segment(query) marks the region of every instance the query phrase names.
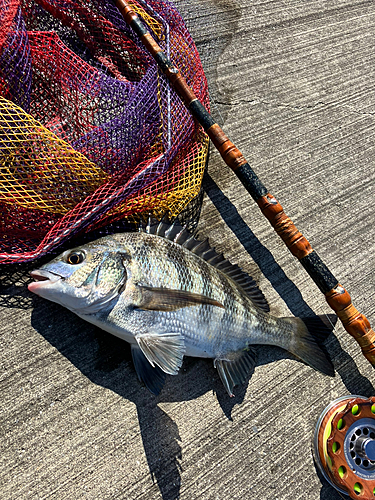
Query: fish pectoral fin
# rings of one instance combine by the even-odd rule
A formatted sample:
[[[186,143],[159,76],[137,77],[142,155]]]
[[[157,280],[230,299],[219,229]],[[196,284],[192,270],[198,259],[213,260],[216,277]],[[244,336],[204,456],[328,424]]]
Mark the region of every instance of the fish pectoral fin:
[[[256,361],[256,353],[254,349],[248,348],[249,349],[234,352],[227,355],[225,359],[220,359],[218,358],[214,360],[214,365],[217,369],[221,380],[230,397],[234,397],[233,390],[234,386],[244,383],[252,373],[254,369]]]
[[[131,349],[132,357],[136,372],[139,380],[144,383],[147,388],[155,395],[159,394],[164,384],[166,377],[165,371],[164,373],[159,366],[152,366],[147,359],[138,345],[132,344]]]
[[[163,288],[151,287],[143,285],[137,285],[137,287],[141,293],[139,302],[137,305],[138,308],[147,310],[168,311],[174,311],[181,308],[201,304],[211,305],[223,308],[225,307],[219,302],[209,297],[203,295],[182,290]]]
[[[185,348],[184,338],[180,334],[176,333],[159,334],[154,333],[136,335],[135,338],[140,348],[152,367],[156,365],[167,374],[176,375],[182,365]]]

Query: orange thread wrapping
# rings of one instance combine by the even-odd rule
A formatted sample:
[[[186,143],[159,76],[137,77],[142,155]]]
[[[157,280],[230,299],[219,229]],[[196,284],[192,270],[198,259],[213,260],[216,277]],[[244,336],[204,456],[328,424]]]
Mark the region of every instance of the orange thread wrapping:
[[[260,198],[257,203],[261,210],[277,233],[285,243],[293,255],[299,259],[300,259],[310,254],[313,250],[309,242],[296,227],[293,222],[285,213],[281,205],[270,193],[265,196]]]
[[[367,333],[358,339],[357,338],[358,342],[364,351],[369,352],[373,350],[375,350],[374,343],[375,345],[375,333],[373,329],[370,329]]]
[[[375,365],[375,333],[366,317],[360,313],[353,305],[349,294],[340,284],[325,295],[328,303],[336,313],[342,322],[346,330],[353,336],[360,346],[364,355],[371,364]]]
[[[350,305],[341,310],[337,311],[337,314],[343,323],[349,323],[358,316],[360,316],[360,315],[359,311],[355,308],[353,304],[350,304]]]
[[[219,152],[227,165],[234,171],[246,163],[246,160],[240,151],[229,139],[223,131],[218,124],[213,124],[207,131],[208,135]]]

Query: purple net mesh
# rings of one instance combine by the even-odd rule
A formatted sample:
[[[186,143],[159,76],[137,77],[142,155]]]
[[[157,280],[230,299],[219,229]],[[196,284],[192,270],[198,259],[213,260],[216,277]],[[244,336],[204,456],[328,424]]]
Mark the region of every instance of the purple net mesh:
[[[195,216],[186,209],[199,194],[208,151],[208,138],[189,113],[153,60],[128,27],[111,0],[90,0],[83,2],[72,0],[1,0],[0,21],[0,263],[28,261],[47,253],[74,235],[102,228],[121,220],[133,220],[149,214],[160,217],[167,212],[173,216],[185,211],[187,219]],[[209,108],[207,84],[196,48],[186,27],[174,6],[169,1],[131,0],[130,4],[146,24],[160,46],[181,71],[199,99]]]

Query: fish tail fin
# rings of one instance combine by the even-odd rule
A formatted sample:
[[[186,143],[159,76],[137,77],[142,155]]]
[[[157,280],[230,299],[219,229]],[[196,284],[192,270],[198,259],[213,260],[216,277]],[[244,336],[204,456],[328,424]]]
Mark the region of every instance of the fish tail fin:
[[[289,318],[295,325],[295,334],[288,350],[293,354],[308,364],[313,368],[329,376],[334,376],[334,368],[328,353],[322,344],[333,330],[337,319],[335,315],[332,314],[324,316],[319,316],[304,318]]]

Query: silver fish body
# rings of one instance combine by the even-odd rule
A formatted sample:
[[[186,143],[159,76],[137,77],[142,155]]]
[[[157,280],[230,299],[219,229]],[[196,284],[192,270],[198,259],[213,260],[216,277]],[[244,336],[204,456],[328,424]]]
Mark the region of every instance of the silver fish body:
[[[208,243],[197,240],[178,224],[170,226],[162,223],[154,226],[148,225],[147,232],[117,234],[105,237],[83,246],[64,253],[32,274],[36,281],[28,286],[31,291],[68,308],[82,318],[131,343],[133,358],[138,375],[153,393],[159,393],[166,374],[176,374],[181,366],[184,355],[213,359],[227,392],[232,395],[233,387],[245,380],[255,361],[251,345],[266,344],[279,346],[295,354],[317,369],[329,375],[333,374],[332,365],[316,343],[307,327],[319,324],[313,319],[310,325],[298,318],[277,318],[268,313],[268,304],[252,279],[209,247]]]

